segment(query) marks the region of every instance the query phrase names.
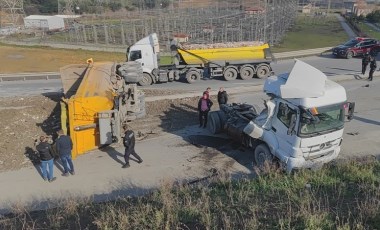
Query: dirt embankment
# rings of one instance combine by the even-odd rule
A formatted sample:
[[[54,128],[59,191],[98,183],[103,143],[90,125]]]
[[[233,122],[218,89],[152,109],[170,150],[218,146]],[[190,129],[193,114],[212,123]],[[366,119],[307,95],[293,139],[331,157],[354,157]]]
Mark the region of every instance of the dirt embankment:
[[[43,134],[54,135],[56,131],[60,128],[60,114],[59,99],[56,94],[51,96],[14,97],[10,98],[0,98],[0,128],[0,135],[2,138],[0,140],[0,171],[6,171],[32,165],[31,164],[34,148],[34,140]],[[146,134],[146,138],[154,137],[163,132],[172,132],[184,128],[185,126],[197,124],[198,120],[197,109],[198,98],[183,98],[185,99],[165,100],[145,103],[148,115],[144,118],[131,123],[132,128],[138,133]],[[152,91],[147,94],[151,96],[156,94],[161,95],[162,91],[156,92]]]

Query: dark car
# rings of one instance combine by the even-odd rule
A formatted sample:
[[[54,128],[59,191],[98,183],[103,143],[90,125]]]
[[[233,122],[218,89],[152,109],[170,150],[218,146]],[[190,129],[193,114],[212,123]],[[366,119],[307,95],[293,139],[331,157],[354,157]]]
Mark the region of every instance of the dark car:
[[[358,37],[353,39],[352,39],[343,44],[333,48],[332,51],[333,55],[337,57],[344,57],[348,59],[357,56],[361,56],[365,54],[365,53],[369,53],[372,55],[376,56],[377,54],[380,50],[380,46],[379,41],[375,40],[377,39],[367,38]]]

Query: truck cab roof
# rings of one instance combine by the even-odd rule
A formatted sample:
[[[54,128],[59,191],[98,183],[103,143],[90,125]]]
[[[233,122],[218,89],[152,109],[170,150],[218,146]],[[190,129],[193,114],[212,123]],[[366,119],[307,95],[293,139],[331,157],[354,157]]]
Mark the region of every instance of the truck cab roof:
[[[264,92],[273,96],[285,99],[295,105],[306,107],[306,108],[319,107],[346,102],[346,93],[344,87],[328,79],[324,73],[317,69],[297,59],[290,73],[282,74],[278,76],[272,76],[267,79],[264,85]]]

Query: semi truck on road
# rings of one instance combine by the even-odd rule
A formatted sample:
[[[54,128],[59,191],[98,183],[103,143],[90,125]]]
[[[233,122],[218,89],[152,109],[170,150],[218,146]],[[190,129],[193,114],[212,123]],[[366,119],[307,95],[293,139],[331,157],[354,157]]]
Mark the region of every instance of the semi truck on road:
[[[257,106],[249,104],[240,104],[222,105],[220,110],[209,113],[208,129],[214,134],[224,132],[233,139],[247,147],[251,148],[254,154],[254,159],[257,166],[262,167],[267,163],[272,163],[277,160],[288,171],[299,168],[317,168],[337,157],[340,151],[345,120],[345,111],[349,110],[348,119],[352,118],[355,103],[348,103],[344,87],[328,79],[325,74],[313,67],[301,61],[297,60],[291,72],[277,76],[272,76],[267,79],[264,85],[264,92],[270,97],[265,102],[265,108],[260,112]]]
[[[138,83],[143,86],[161,82],[168,82],[177,80],[184,80],[189,83],[193,83],[204,77],[214,78],[221,77],[228,81],[237,79],[239,77],[244,80],[254,78],[252,77],[265,78],[271,75],[272,71],[270,64],[273,58],[268,44],[264,44],[243,46],[242,43],[237,43],[231,47],[215,48],[193,49],[185,49],[176,44],[171,44],[171,51],[175,53],[173,56],[173,64],[167,65],[159,65],[160,51],[157,34],[153,33],[134,44],[127,49],[127,61],[133,61],[140,62],[142,66],[144,74],[142,80]]]

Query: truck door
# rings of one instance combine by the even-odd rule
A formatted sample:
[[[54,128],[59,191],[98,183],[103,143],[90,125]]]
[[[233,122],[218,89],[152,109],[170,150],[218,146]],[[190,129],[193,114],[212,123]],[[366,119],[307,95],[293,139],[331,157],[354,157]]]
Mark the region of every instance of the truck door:
[[[277,107],[275,115],[272,120],[272,130],[277,138],[279,145],[278,153],[288,156],[294,152],[293,147],[298,147],[298,140],[297,135],[299,115],[299,109],[296,107],[284,101],[277,101]],[[293,132],[289,132],[289,128],[292,124],[292,119],[295,119],[295,125],[293,129]]]
[[[140,62],[143,68],[144,72],[149,72],[150,74],[152,70],[158,68],[157,58],[157,54],[153,52],[153,47],[152,47],[148,45],[139,45],[141,46],[136,46],[131,48],[129,52],[129,61],[135,61]],[[138,49],[131,49],[133,48],[140,48]]]

